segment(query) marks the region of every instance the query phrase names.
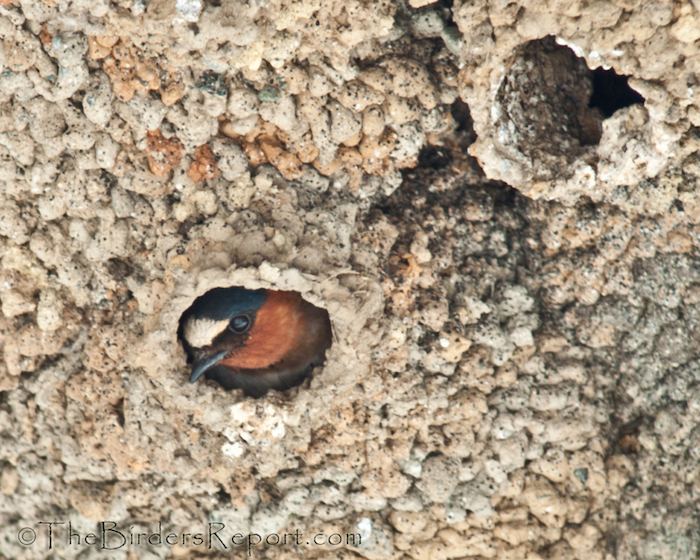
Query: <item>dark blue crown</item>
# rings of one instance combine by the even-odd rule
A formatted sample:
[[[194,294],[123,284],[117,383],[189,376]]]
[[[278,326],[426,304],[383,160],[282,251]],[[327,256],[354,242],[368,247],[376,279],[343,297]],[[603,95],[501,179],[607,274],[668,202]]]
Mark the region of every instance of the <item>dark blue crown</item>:
[[[202,317],[206,317],[216,321],[227,320],[238,314],[257,311],[266,300],[267,294],[265,289],[251,290],[240,287],[231,287],[227,288],[216,288],[197,298],[190,309],[192,313]]]

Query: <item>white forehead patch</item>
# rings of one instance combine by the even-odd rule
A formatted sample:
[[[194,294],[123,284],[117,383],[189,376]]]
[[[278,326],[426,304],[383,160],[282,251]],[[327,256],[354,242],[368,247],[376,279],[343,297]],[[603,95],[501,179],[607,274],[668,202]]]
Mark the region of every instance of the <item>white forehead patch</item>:
[[[211,345],[214,339],[227,328],[229,321],[225,320],[216,321],[208,318],[199,318],[191,317],[185,324],[183,332],[185,340],[194,348],[203,348]]]

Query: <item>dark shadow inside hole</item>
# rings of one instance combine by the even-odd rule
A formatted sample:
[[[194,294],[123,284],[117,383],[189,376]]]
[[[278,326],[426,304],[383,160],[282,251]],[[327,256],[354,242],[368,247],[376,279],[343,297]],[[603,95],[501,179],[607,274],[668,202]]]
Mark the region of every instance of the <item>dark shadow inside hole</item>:
[[[227,505],[231,503],[231,495],[222,487],[224,486],[220,486],[220,490],[217,492],[217,496],[220,504],[221,503]]]
[[[458,97],[451,107],[451,115],[458,124],[457,131],[473,131],[473,121],[470,114],[468,105]]]
[[[420,167],[426,167],[430,169],[437,170],[447,168],[452,161],[452,157],[446,149],[430,145],[423,148],[420,153],[419,158]]]
[[[125,423],[124,410],[124,397],[114,406],[114,410],[117,416],[117,421],[119,426],[123,428]]]
[[[456,125],[452,133],[443,139],[441,145],[427,145],[423,147],[419,156],[419,168],[425,168],[435,170],[447,169],[457,160],[465,159],[469,147],[476,139],[476,135],[473,129],[473,124],[468,105],[459,97],[449,108]]]
[[[592,71],[593,92],[589,101],[589,107],[593,108],[597,107],[601,110],[605,118],[609,118],[618,110],[636,104],[643,104],[645,100],[641,95],[630,87],[628,83],[628,77],[623,75],[617,75],[613,69],[607,70],[601,67]]]

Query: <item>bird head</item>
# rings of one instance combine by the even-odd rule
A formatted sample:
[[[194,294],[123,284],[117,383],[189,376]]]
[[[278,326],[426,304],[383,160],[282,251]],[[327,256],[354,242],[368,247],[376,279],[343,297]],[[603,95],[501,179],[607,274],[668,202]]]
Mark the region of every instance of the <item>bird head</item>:
[[[179,336],[193,362],[193,367],[190,382],[193,383],[209,370],[246,345],[258,312],[267,299],[267,291],[263,289],[251,290],[239,287],[213,289],[195,300],[193,304],[182,317],[180,323]]]

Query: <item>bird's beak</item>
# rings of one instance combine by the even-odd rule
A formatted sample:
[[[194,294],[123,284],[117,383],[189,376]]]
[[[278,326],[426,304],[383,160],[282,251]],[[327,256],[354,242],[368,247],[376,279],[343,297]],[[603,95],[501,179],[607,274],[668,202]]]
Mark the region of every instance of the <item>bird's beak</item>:
[[[218,363],[225,357],[228,351],[223,351],[211,356],[201,355],[195,359],[192,372],[190,379],[190,383],[195,383],[205,372]]]

